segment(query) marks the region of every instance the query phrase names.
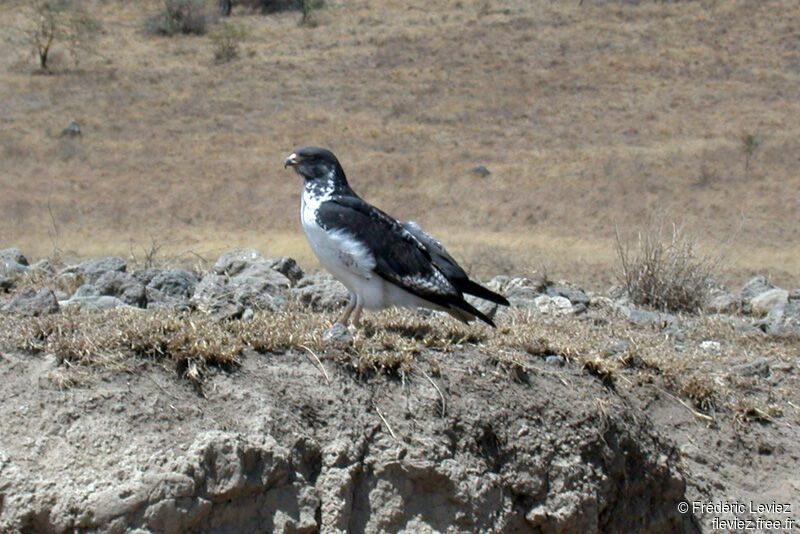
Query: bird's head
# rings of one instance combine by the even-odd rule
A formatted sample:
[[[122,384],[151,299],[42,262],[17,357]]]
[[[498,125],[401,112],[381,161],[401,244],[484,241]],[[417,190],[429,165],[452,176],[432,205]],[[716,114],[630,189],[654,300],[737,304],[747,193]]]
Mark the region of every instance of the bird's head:
[[[334,154],[327,149],[316,147],[303,147],[295,150],[284,159],[284,167],[294,166],[295,171],[307,180],[316,180],[320,179],[346,182],[342,168]]]

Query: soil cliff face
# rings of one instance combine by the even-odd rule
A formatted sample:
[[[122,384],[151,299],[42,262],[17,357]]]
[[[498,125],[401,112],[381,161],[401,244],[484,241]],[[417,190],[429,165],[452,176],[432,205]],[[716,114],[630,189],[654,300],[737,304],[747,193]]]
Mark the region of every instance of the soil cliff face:
[[[411,371],[398,376],[358,374],[333,350],[320,366],[309,355],[291,351],[280,355],[246,354],[241,368],[231,372],[217,370],[207,376],[201,393],[156,363],[142,362],[128,374],[103,369],[69,389],[59,389],[54,378],[59,366],[39,356],[3,354],[0,369],[10,401],[2,404],[3,436],[0,446],[0,530],[14,532],[549,532],[696,532],[694,519],[677,513],[677,503],[684,499],[684,481],[676,469],[678,452],[657,434],[645,415],[580,369],[554,367],[537,358],[514,370],[501,367],[491,357],[473,351],[449,355],[447,369],[436,374],[433,353],[419,354]]]

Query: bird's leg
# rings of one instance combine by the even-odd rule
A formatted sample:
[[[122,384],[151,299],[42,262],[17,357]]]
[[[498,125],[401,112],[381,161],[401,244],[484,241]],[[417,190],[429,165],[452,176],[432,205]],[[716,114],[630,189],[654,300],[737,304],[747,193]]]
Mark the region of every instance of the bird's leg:
[[[362,311],[363,307],[362,305],[357,305],[352,316],[352,325],[354,329],[358,329],[360,325],[360,315]]]
[[[345,308],[343,314],[335,322],[341,324],[346,327],[352,312],[356,305],[357,300],[356,295],[351,293],[349,301]]]

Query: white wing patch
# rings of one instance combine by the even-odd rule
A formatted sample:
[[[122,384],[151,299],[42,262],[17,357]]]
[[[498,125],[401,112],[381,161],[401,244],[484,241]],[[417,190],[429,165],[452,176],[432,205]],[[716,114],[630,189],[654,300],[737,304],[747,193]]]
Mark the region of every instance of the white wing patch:
[[[340,230],[327,231],[328,238],[334,243],[333,248],[338,259],[345,268],[358,274],[368,279],[372,277],[373,271],[376,265],[376,259],[363,243],[354,238],[350,233]]]
[[[418,274],[403,276],[401,279],[404,285],[411,288],[420,288],[429,292],[444,295],[452,294],[457,292],[455,288],[438,270],[434,269],[431,277],[425,277]]]

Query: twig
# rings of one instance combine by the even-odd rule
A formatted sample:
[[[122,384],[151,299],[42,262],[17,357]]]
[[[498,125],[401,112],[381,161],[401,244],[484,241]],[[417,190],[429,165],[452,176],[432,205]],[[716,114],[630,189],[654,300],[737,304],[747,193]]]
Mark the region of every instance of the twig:
[[[438,393],[441,399],[441,415],[443,418],[446,414],[446,407],[445,398],[443,394],[440,389],[431,377],[422,369],[419,369],[423,375],[430,383]]]
[[[319,358],[311,349],[306,346],[302,344],[298,344],[297,346],[307,351],[316,361],[320,369],[324,376],[327,384],[330,385],[331,381],[328,374],[324,367],[324,366]]]
[[[148,374],[145,375],[160,389],[166,394],[170,397],[176,400],[180,400],[180,398],[176,396],[169,391],[152,377]],[[174,406],[173,409],[175,409]]]
[[[714,418],[702,413],[695,410],[687,403],[678,397],[660,388],[654,386],[657,390],[675,400],[681,404],[686,408],[696,417],[711,423],[715,422]]]
[[[386,426],[389,432],[393,439],[398,440],[390,425],[380,410],[374,402],[373,403],[373,407],[378,415],[382,421]]]

